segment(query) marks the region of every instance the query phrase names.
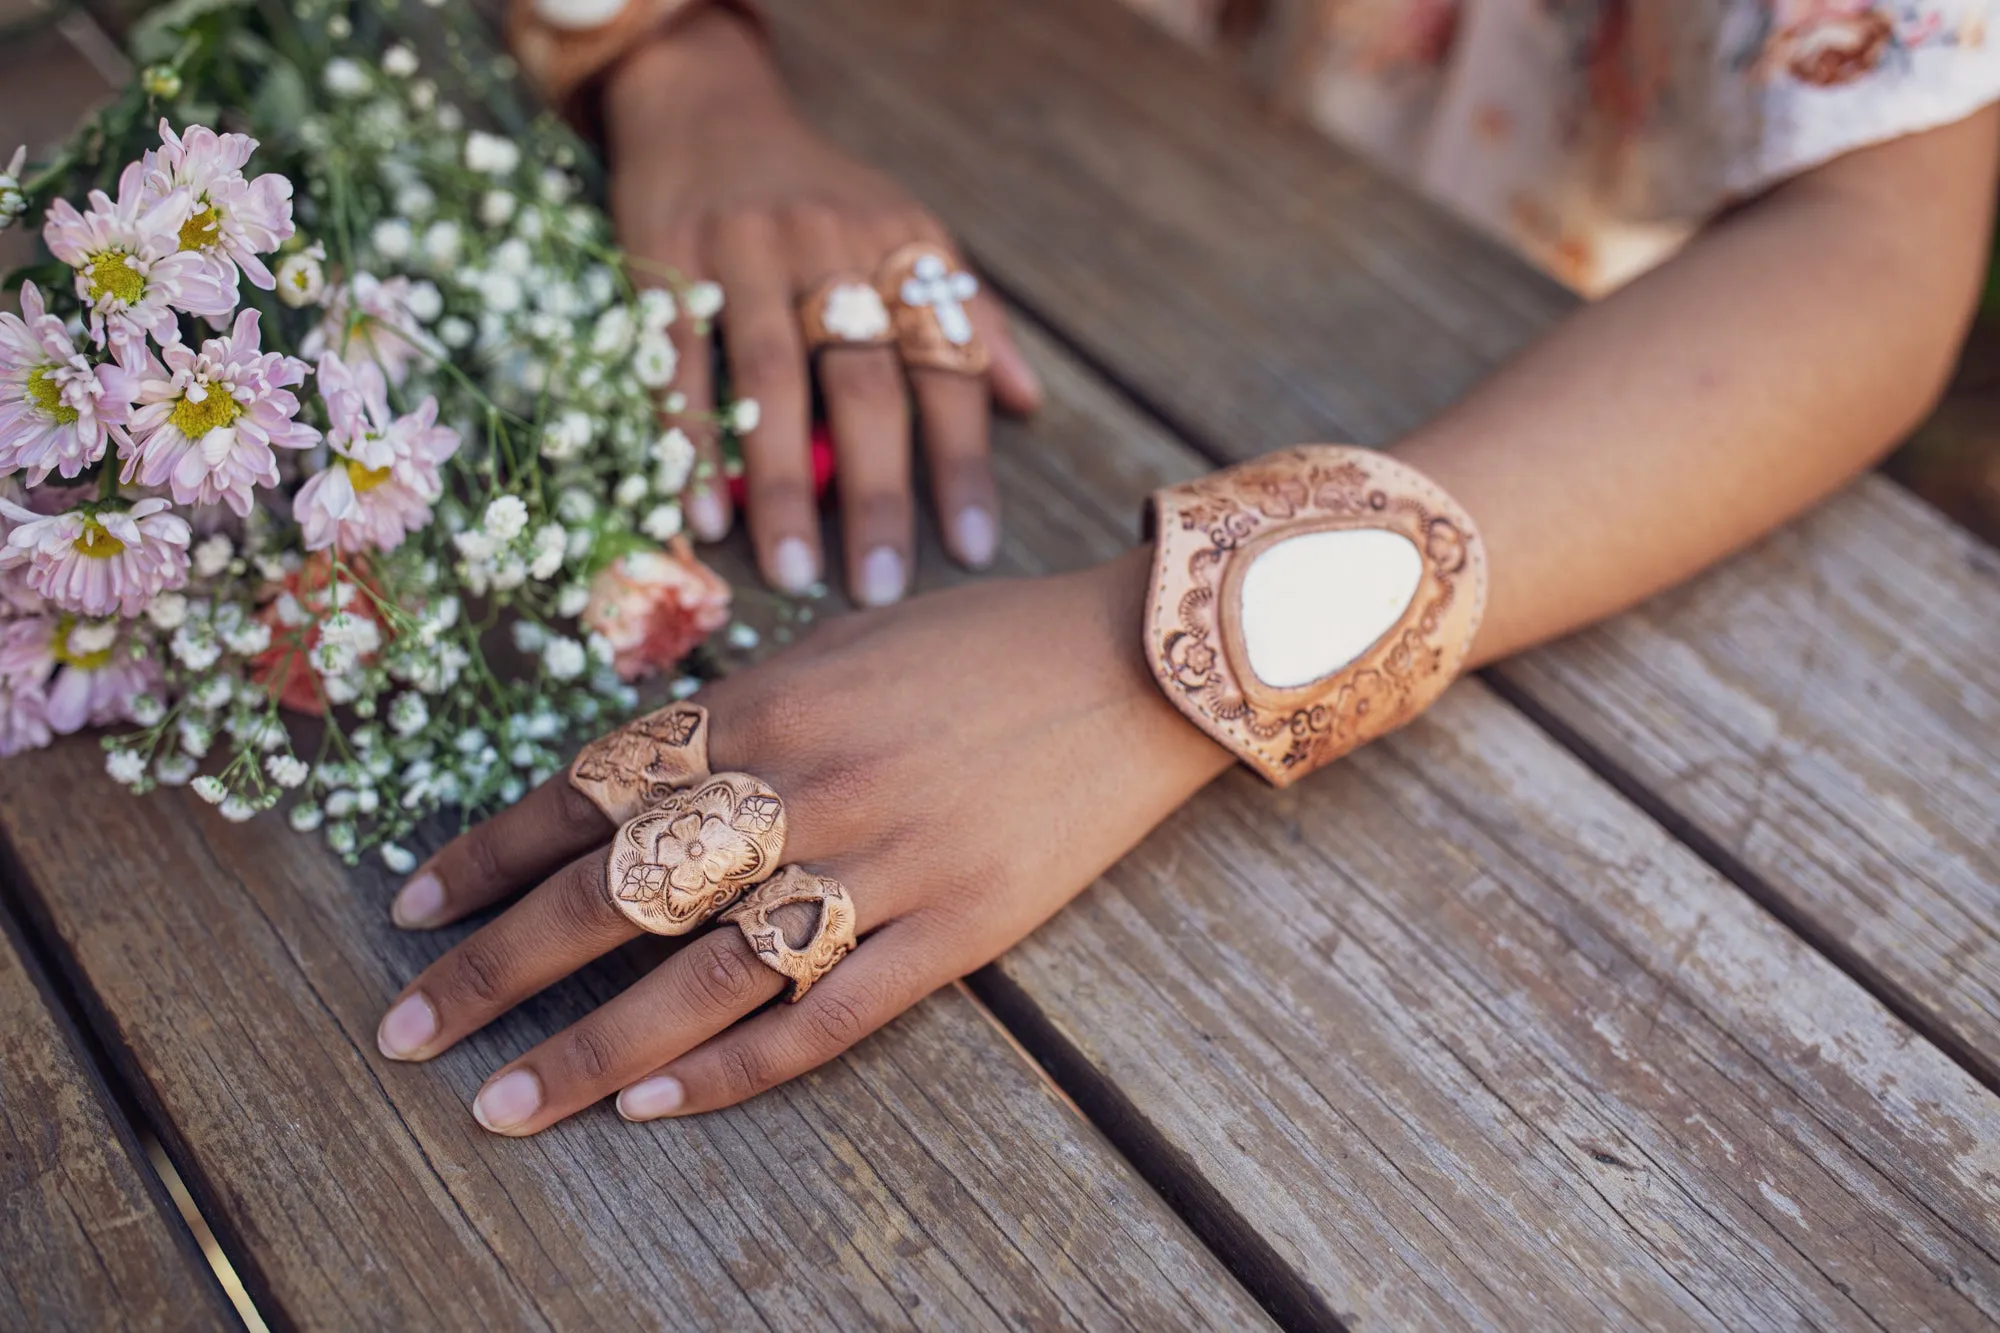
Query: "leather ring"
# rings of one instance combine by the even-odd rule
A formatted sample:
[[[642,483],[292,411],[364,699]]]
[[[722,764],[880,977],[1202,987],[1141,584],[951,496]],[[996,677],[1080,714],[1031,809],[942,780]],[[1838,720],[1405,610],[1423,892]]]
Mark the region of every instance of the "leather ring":
[[[709,777],[708,710],[692,703],[677,703],[631,722],[583,747],[572,764],[568,774],[571,785],[595,804],[614,824],[622,824],[665,799],[671,792]]]
[[[881,297],[894,312],[896,343],[906,366],[974,376],[985,373],[990,363],[989,351],[973,324],[966,304],[979,292],[979,282],[940,247],[922,242],[901,247],[884,262],[877,281]]]
[[[625,822],[613,839],[607,864],[607,888],[612,902],[633,924],[650,933],[671,936],[686,934],[734,900],[744,888],[769,878],[780,865],[787,827],[783,802],[767,784],[746,774],[726,773],[669,795],[657,806]]]
[[[812,986],[856,946],[856,909],[850,894],[841,882],[792,864],[750,892],[721,918],[724,922],[736,925],[759,960],[794,983],[788,1002],[798,1003]],[[794,949],[770,919],[771,912],[793,904],[813,904],[819,909],[813,937],[801,948]]]
[[[868,348],[892,346],[896,340],[894,323],[889,308],[877,288],[864,277],[850,273],[837,273],[824,280],[799,301],[799,318],[808,350],[814,352],[829,347]]]

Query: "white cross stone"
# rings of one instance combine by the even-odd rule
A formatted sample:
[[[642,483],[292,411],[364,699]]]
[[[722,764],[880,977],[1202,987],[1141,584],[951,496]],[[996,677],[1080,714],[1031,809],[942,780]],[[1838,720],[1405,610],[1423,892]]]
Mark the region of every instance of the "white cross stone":
[[[926,307],[931,309],[946,340],[957,347],[972,343],[975,332],[964,304],[978,293],[978,281],[970,273],[950,271],[940,256],[926,254],[916,260],[910,278],[903,284],[900,294],[902,302],[913,308]]]

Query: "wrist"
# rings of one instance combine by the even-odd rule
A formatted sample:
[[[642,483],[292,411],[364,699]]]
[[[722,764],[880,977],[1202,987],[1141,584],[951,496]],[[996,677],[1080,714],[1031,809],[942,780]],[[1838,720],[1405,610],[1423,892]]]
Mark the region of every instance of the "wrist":
[[[706,5],[639,44],[607,71],[602,83],[601,106],[614,149],[620,126],[638,130],[650,138],[669,132],[674,120],[725,98],[737,104],[762,99],[783,102],[783,85],[772,62],[767,43],[749,17],[721,5]]]
[[[1081,574],[1092,606],[1087,614],[1076,615],[1071,623],[1089,625],[1093,639],[1091,655],[1098,677],[1106,682],[1116,706],[1128,712],[1127,724],[1132,740],[1177,774],[1185,775],[1189,794],[1235,764],[1235,758],[1178,710],[1162,691],[1146,660],[1144,625],[1146,605],[1151,592],[1153,551],[1147,544]]]

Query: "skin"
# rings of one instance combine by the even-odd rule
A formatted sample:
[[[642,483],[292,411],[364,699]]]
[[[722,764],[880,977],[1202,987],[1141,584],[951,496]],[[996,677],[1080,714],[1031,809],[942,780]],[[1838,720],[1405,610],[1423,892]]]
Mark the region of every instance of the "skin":
[[[722,342],[736,396],[757,399],[762,421],[743,441],[749,529],[765,579],[785,591],[801,592],[821,578],[824,564],[808,451],[813,379],[796,312],[797,301],[836,273],[868,278],[893,251],[918,240],[953,249],[947,231],[895,182],[837,150],[798,118],[756,34],[727,12],[712,10],[622,62],[603,92],[613,216],[630,253],[693,278],[719,281],[727,296]],[[849,591],[861,606],[887,605],[903,596],[913,559],[912,432],[920,424],[940,523],[953,556],[972,568],[986,567],[997,549],[999,507],[988,454],[990,407],[1026,413],[1040,402],[1040,385],[1010,337],[997,303],[984,290],[969,306],[974,324],[994,355],[985,380],[932,371],[905,373],[893,349],[828,349],[818,356],[818,378],[835,444]],[[685,508],[691,525],[705,541],[725,536],[731,521],[728,493],[715,466],[715,434],[704,417],[713,404],[710,355],[682,323],[679,388],[689,395],[688,427],[704,454]]]
[[[858,905],[862,943],[797,1005],[764,1006],[785,987],[728,927],[702,932],[619,998],[494,1072],[473,1111],[495,1133],[531,1134],[609,1095],[632,1120],[727,1107],[827,1061],[934,989],[993,959],[1053,913],[1232,761],[1178,714],[1148,676],[1138,645],[1148,555],[1136,552],[1081,574],[967,587],[846,619],[708,690],[714,768],[756,772],[785,797],[792,829],[786,857],[845,882]],[[1841,487],[1928,412],[1948,377],[1984,272],[1995,187],[2000,115],[1991,109],[1953,125],[1857,152],[1791,180],[1720,220],[1656,273],[1575,314],[1455,407],[1396,446],[1468,507],[1487,542],[1493,583],[1473,662],[1486,663],[1614,613],[1737,550]],[[636,933],[610,905],[603,879],[610,823],[559,778],[440,852],[398,897],[396,920],[408,929],[437,927],[537,887],[418,976],[385,1018],[379,1041],[391,1058],[424,1060]]]

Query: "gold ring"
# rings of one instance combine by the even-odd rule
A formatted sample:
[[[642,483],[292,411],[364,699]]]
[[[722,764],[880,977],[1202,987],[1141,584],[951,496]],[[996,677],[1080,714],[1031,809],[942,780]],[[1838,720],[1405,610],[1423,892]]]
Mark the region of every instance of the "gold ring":
[[[750,892],[721,919],[738,926],[750,948],[764,964],[794,982],[789,1001],[797,1004],[811,987],[856,946],[856,908],[847,888],[836,879],[814,874],[797,865],[789,865]],[[793,904],[814,904],[819,910],[814,934],[803,948],[793,948],[769,918],[772,912]]]
[[[894,321],[880,291],[862,276],[842,272],[826,279],[799,301],[799,315],[807,348],[814,352],[827,347],[867,348],[891,346],[895,341]]]
[[[708,710],[692,703],[677,703],[634,721],[583,747],[571,766],[568,780],[615,824],[623,824],[679,789],[709,777]]]
[[[881,297],[893,308],[896,343],[906,366],[974,376],[985,373],[990,363],[989,351],[974,326],[968,304],[980,291],[978,280],[937,245],[918,243],[901,247],[884,262],[877,281]]]
[[[780,865],[787,824],[783,802],[767,784],[746,774],[725,773],[669,795],[658,805],[625,822],[613,839],[607,866],[607,888],[614,906],[641,930],[670,937],[685,934],[726,906],[746,887],[768,879]]]

